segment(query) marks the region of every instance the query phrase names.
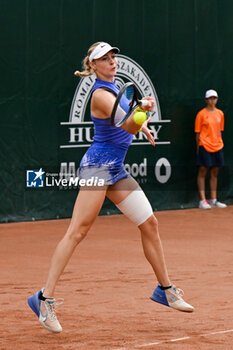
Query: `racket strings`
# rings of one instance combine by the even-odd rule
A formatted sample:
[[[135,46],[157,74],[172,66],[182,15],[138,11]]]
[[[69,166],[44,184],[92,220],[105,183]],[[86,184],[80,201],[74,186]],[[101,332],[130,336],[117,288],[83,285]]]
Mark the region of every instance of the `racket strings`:
[[[118,127],[122,125],[129,117],[132,113],[138,104],[137,102],[137,98],[136,89],[134,85],[134,84],[129,82],[121,89],[115,103],[111,117],[111,122],[113,126],[117,126]]]

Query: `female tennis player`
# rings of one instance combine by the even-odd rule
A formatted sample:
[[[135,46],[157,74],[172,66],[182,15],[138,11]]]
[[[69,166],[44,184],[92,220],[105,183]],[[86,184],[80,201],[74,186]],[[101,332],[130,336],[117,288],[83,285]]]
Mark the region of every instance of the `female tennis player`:
[[[158,229],[157,221],[147,198],[138,184],[124,169],[123,162],[134,134],[141,128],[152,145],[156,144],[151,132],[147,126],[148,120],[142,125],[136,124],[132,116],[119,128],[110,125],[110,117],[119,89],[114,81],[117,69],[117,61],[116,54],[120,50],[104,42],[99,42],[94,44],[89,48],[87,56],[84,60],[84,72],[75,71],[75,75],[83,77],[96,73],[96,81],[92,91],[91,106],[91,115],[95,128],[94,141],[82,159],[79,170],[80,178],[86,179],[93,176],[105,179],[104,187],[88,190],[83,187],[79,191],[74,208],[71,222],[65,235],[58,245],[53,255],[45,287],[28,299],[29,306],[36,314],[41,324],[51,332],[61,332],[62,328],[56,316],[55,310],[56,302],[54,298],[55,286],[77,245],[84,239],[98,214],[106,196],[139,228],[145,255],[154,271],[158,284],[151,297],[152,300],[181,311],[191,312],[195,309],[183,300],[181,290],[172,285],[168,275]],[[154,107],[154,100],[150,97],[145,97],[148,101],[147,105],[142,108],[146,111],[152,111]]]

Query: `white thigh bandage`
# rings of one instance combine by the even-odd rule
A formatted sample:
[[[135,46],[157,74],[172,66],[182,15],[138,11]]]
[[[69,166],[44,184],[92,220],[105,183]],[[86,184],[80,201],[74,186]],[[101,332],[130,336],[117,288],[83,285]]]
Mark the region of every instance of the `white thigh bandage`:
[[[121,212],[125,215],[133,222],[138,226],[145,222],[149,217],[153,215],[153,211],[151,206],[147,198],[142,190],[141,190],[139,186],[137,189],[133,191],[121,202],[117,205],[116,205]]]

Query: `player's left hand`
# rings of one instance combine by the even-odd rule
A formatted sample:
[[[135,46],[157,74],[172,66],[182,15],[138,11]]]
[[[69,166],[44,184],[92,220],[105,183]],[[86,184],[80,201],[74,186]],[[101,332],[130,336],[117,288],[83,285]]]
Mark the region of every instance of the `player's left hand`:
[[[155,140],[153,135],[154,133],[154,131],[149,129],[148,126],[149,121],[150,123],[151,118],[149,117],[142,125],[141,130],[146,136],[149,142],[150,142],[152,146],[155,146]]]

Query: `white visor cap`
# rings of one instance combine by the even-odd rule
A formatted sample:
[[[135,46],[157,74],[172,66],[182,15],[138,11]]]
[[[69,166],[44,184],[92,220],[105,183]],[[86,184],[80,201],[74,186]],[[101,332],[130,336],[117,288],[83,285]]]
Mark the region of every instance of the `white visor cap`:
[[[120,51],[117,47],[113,47],[107,43],[103,42],[101,42],[92,52],[89,58],[90,63],[91,62],[95,59],[101,58],[103,56],[110,51],[114,51],[115,53],[119,53]]]
[[[205,94],[205,98],[207,99],[211,97],[217,97],[218,99],[218,95],[216,91],[211,89],[212,90],[207,90]]]

